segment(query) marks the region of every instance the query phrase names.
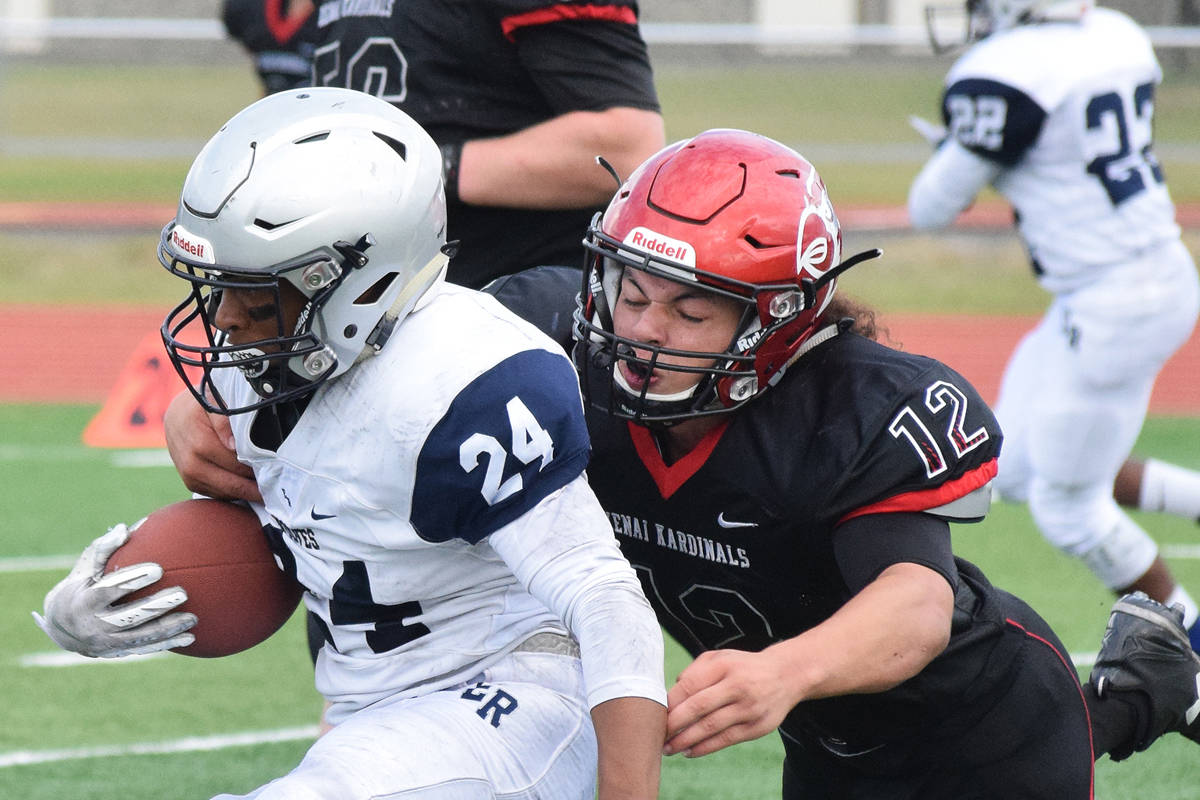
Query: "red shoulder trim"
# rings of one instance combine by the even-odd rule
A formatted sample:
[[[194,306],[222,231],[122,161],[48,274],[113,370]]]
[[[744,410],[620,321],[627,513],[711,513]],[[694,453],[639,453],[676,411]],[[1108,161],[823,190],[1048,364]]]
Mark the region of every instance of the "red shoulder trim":
[[[607,21],[629,24],[636,24],[637,18],[632,8],[624,6],[602,5],[564,5],[560,4],[504,18],[501,23],[502,31],[505,37],[511,41],[515,41],[514,32],[519,28],[536,26],[566,20],[584,20]]]
[[[869,514],[903,512],[920,512],[947,504],[985,485],[997,475],[997,459],[994,458],[958,478],[935,487],[895,495],[873,504],[859,508],[847,514],[837,522],[841,524],[851,519]]]
[[[728,425],[727,419],[705,435],[693,450],[674,464],[668,466],[664,461],[648,429],[629,422],[627,425],[634,448],[656,484],[663,499],[668,499],[690,478],[697,472],[711,454]]]

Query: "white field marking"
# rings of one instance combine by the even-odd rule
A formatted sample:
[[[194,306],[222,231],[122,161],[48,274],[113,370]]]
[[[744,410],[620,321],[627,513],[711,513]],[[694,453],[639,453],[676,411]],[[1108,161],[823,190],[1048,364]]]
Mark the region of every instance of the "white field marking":
[[[91,460],[102,454],[97,451],[86,447],[81,444],[37,445],[29,444],[2,444],[0,448],[0,461],[11,462],[21,461],[36,462],[49,462]]]
[[[173,740],[116,745],[48,750],[23,750],[0,753],[0,768],[92,758],[221,750],[228,748],[317,738],[318,728],[315,724],[306,726],[201,737],[189,737]]]
[[[1175,559],[1200,559],[1200,544],[1172,544],[1161,546],[1161,550],[1164,557]]]
[[[82,444],[36,445],[28,444],[0,444],[0,462],[28,462],[37,463],[100,460],[107,460],[111,466],[122,468],[172,467],[172,463],[165,448],[125,450],[110,450],[91,448]]]
[[[1091,652],[1078,652],[1069,654],[1074,666],[1078,669],[1094,666],[1096,660],[1098,656],[1098,650]]]
[[[18,659],[18,663],[21,667],[42,668],[52,668],[109,664],[124,664],[165,657],[168,653],[158,652],[141,655],[131,655],[118,658],[90,658],[76,653],[65,651],[49,651],[25,654]]]
[[[4,558],[0,558],[0,573],[15,573],[45,571],[69,570],[76,562],[78,555],[53,555],[49,556],[23,556]]]
[[[168,452],[164,447],[156,449],[128,450],[119,450],[111,452],[110,461],[114,467],[132,468],[163,467],[173,467],[173,463],[170,458]]]

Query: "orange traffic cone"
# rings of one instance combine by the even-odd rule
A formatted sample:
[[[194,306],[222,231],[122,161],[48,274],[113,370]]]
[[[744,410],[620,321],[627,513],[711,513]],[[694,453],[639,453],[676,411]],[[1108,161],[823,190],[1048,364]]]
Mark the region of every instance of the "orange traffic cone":
[[[153,331],[142,339],[119,374],[102,407],[83,430],[82,439],[85,444],[93,447],[116,448],[162,448],[166,446],[163,428],[163,417],[170,402],[184,387],[166,352],[159,331]]]

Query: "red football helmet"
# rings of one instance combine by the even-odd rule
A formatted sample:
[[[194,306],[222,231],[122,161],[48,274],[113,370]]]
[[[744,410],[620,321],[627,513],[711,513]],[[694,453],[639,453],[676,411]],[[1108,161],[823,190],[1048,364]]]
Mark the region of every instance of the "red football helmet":
[[[583,245],[591,253],[575,319],[576,358],[589,402],[635,422],[663,423],[734,410],[777,382],[814,332],[817,319],[832,297],[836,274],[879,251],[868,251],[843,263],[840,225],[823,183],[814,167],[795,151],[767,137],[743,131],[717,129],[668,146],[639,167],[622,186],[602,216],[593,221]],[[610,312],[624,268],[638,269],[680,282],[695,283],[746,305],[742,323],[724,353],[695,353],[650,346],[615,335]],[[619,360],[632,361],[648,369],[673,369],[703,375],[687,396],[660,397],[630,388],[614,368]],[[664,354],[716,362],[709,368],[675,366],[659,363]],[[634,345],[650,354],[642,359],[633,354]]]

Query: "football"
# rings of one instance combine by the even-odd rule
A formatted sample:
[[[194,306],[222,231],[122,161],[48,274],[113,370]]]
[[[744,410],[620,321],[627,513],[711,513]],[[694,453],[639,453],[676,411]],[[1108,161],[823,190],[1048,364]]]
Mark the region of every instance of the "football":
[[[197,499],[174,503],[152,512],[132,530],[129,540],[110,557],[106,571],[145,562],[155,562],[163,567],[162,579],[127,596],[133,600],[172,586],[182,586],[189,599],[176,610],[194,613],[199,621],[191,630],[195,637],[193,644],[173,650],[186,655],[209,658],[227,656],[257,645],[272,635],[288,620],[299,604],[303,588],[278,567],[255,512],[244,506],[219,500]]]

